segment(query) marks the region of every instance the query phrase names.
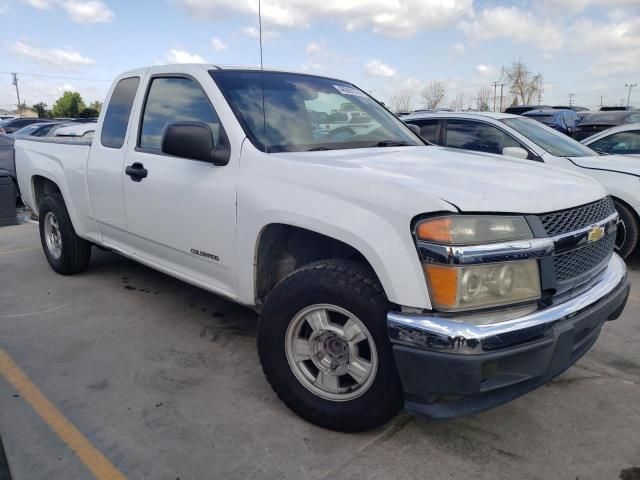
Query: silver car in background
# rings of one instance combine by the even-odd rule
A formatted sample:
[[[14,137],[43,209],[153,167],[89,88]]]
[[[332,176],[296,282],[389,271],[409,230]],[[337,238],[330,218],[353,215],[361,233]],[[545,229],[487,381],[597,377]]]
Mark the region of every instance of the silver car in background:
[[[613,200],[620,217],[619,232],[615,248],[624,259],[636,249],[640,236],[640,190],[637,185],[640,174],[640,162],[632,157],[620,155],[603,155],[569,137],[530,118],[509,114],[490,112],[439,112],[408,115],[401,118],[404,122],[418,127],[423,138],[431,143],[445,147],[490,153],[541,162],[595,178],[606,188]],[[478,156],[480,162],[484,157]]]

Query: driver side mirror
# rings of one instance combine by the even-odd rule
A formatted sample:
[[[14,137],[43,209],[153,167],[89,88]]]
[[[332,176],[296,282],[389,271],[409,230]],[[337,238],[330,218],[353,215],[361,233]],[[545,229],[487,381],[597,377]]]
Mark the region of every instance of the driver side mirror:
[[[226,165],[230,157],[230,151],[227,138],[221,126],[220,129],[220,142],[216,146],[210,126],[202,122],[176,122],[171,123],[166,126],[162,136],[161,146],[161,151],[169,155],[195,160],[210,162],[220,166]]]
[[[520,147],[504,147],[502,150],[502,155],[508,156],[510,157],[522,159],[527,159],[528,157],[528,151]]]

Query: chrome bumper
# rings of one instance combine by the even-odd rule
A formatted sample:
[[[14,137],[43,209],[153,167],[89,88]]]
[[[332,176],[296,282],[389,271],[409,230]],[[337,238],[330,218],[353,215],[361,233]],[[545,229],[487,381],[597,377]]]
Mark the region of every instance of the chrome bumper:
[[[543,336],[559,323],[574,316],[604,298],[626,281],[626,267],[624,261],[614,253],[606,268],[585,293],[580,294],[562,303],[538,310],[508,321],[478,325],[433,314],[412,314],[400,312],[390,312],[387,316],[388,328],[391,340],[395,343],[430,351],[459,354],[477,354],[519,344]]]

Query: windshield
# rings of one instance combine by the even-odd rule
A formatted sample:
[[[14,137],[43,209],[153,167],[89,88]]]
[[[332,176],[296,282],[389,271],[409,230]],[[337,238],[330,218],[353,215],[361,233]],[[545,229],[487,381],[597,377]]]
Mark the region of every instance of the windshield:
[[[210,72],[238,119],[248,137],[257,148],[266,152],[302,151],[413,145],[425,145],[405,125],[373,99],[352,85],[336,80],[299,74],[272,72],[225,70],[215,70]]]
[[[527,118],[508,118],[500,121],[509,126],[549,153],[555,156],[572,157],[578,157],[597,156],[596,152],[569,137],[550,128],[534,120]]]

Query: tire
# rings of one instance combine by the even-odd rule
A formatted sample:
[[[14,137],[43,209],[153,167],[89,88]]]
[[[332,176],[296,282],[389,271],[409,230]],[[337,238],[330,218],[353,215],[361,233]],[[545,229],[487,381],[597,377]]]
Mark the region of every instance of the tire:
[[[619,216],[621,224],[618,228],[618,234],[616,240],[616,252],[624,259],[625,259],[634,252],[637,246],[640,235],[640,228],[635,214],[624,204],[614,199],[614,204]]]
[[[263,370],[275,393],[290,409],[309,422],[328,429],[345,432],[355,432],[373,429],[392,419],[403,406],[403,393],[386,327],[386,316],[390,306],[383,289],[371,269],[357,262],[343,260],[322,260],[305,266],[285,277],[267,296],[260,315],[258,327],[258,351]],[[345,368],[350,369],[356,362],[370,366],[369,373],[365,380],[364,369],[355,377],[350,373],[342,374],[333,386],[343,392],[335,393],[323,391],[324,385],[317,386],[322,371],[315,363],[321,363],[322,368],[329,368],[335,377]],[[327,309],[331,329],[337,328],[346,334],[342,337],[328,330],[312,339],[321,329],[313,329],[307,319],[323,309]],[[294,348],[287,348],[299,341],[314,346],[310,351],[316,352],[315,348],[324,349],[325,356],[321,362],[318,354],[303,362],[298,362]],[[332,349],[336,342],[340,344],[336,350],[343,353],[327,367],[325,360],[336,353]],[[300,324],[299,332],[310,331],[308,339],[289,334]],[[353,335],[353,342],[364,336],[355,347],[344,340]],[[319,372],[314,384],[308,378],[309,372],[313,378],[314,367]]]
[[[54,271],[64,275],[71,275],[85,270],[90,260],[91,250],[91,244],[77,236],[74,229],[61,194],[55,193],[44,197],[39,206],[39,226],[41,243],[47,260]],[[48,232],[53,233],[47,241]]]

